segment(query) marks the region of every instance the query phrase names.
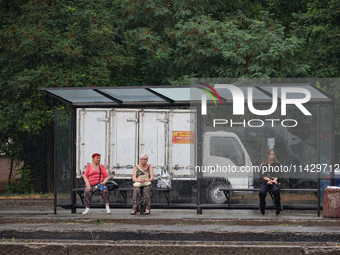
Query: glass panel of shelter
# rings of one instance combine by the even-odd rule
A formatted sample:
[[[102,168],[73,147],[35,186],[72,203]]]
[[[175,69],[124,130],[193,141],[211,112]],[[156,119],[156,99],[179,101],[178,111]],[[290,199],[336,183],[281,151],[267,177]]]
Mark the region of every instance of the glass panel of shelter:
[[[337,171],[336,169],[339,162],[334,162],[336,167],[332,166],[331,157],[332,153],[331,152],[331,139],[332,139],[330,126],[331,114],[332,111],[330,107],[326,105],[320,105],[320,163],[324,170],[320,173],[321,203],[323,205],[323,199],[324,189],[330,185],[331,171]],[[335,175],[334,185],[339,187],[340,183],[340,172]]]
[[[293,172],[289,174],[284,173],[281,178],[281,188],[316,188],[317,184],[316,173],[301,171],[313,164],[317,164],[318,153],[317,146],[317,105],[305,105],[306,109],[311,112],[312,116],[305,116],[295,105],[287,105],[287,116],[281,116],[281,109],[280,105],[275,112],[268,116],[260,117],[255,115],[248,111],[246,106],[245,116],[233,116],[232,104],[225,106],[209,106],[207,115],[203,117],[204,123],[203,133],[210,132],[222,131],[238,135],[251,161],[252,166],[259,167],[264,160],[266,152],[269,147],[268,142],[268,138],[273,138],[275,142],[274,148],[276,152],[279,162],[286,166],[290,166]],[[228,123],[214,126],[212,121],[216,118],[220,119],[222,115]],[[325,130],[330,128],[329,114],[323,114]],[[253,176],[255,189],[259,187],[259,173],[254,171]],[[271,106],[267,104],[256,104],[256,109],[267,109]],[[298,203],[317,203],[316,197],[309,200],[303,201],[295,201]],[[246,199],[240,200],[235,199],[231,202],[238,203],[250,203]],[[257,192],[256,196],[250,195],[254,204],[258,203]],[[219,152],[214,155],[223,157],[223,148],[221,147]],[[202,187],[202,190],[206,190],[210,187]],[[265,121],[269,119],[275,119],[275,121]],[[228,174],[224,173],[225,177],[228,178]],[[329,144],[323,146],[329,148]],[[297,122],[287,120],[292,119]],[[225,140],[220,139],[220,143]],[[229,146],[236,147],[228,143]],[[207,145],[203,144],[203,147]]]
[[[57,145],[55,154],[57,158],[57,162],[55,174],[55,178],[54,182],[57,187],[57,205],[67,205],[71,204],[71,192],[72,174],[71,149],[72,151],[71,144],[72,144],[71,139],[72,130],[71,125],[71,111],[62,111],[58,110],[56,114],[57,118],[56,124],[57,140],[55,142]]]

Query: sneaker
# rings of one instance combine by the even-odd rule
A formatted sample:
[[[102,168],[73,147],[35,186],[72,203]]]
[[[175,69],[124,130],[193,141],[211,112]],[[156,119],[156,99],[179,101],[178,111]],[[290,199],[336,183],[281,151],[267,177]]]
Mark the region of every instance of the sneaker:
[[[278,209],[275,213],[277,216],[280,215],[280,211]]]
[[[109,210],[106,211],[107,214],[111,214],[111,211]]]
[[[90,214],[90,211],[85,211],[81,214],[86,215]]]
[[[265,210],[261,210],[261,214],[264,215],[265,215]]]

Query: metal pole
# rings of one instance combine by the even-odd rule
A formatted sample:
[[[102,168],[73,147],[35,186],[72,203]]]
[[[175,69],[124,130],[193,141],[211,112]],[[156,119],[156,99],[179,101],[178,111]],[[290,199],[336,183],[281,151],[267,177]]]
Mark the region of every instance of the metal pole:
[[[71,188],[71,199],[72,209],[72,213],[76,213],[76,209],[75,205],[76,201],[76,194],[72,191],[75,187],[76,189],[76,113],[77,113],[75,108],[72,108],[71,115],[71,161],[71,177],[72,181]]]
[[[320,152],[321,154],[320,147],[320,131],[321,127],[320,116],[320,104],[318,104],[317,107],[317,161],[319,165],[320,163]],[[321,180],[320,171],[317,175],[317,212],[317,216],[320,217],[320,207],[321,201],[320,196]]]
[[[203,143],[202,138],[202,128],[203,130],[202,124],[201,105],[199,104],[197,105],[196,106],[196,111],[197,117],[196,115],[197,123],[196,121],[197,139],[196,147],[197,153],[197,161],[196,161],[198,166],[202,166],[202,157],[203,159],[202,150],[203,152],[202,147]],[[197,214],[202,214],[202,209],[200,206],[202,199],[201,200],[202,194],[202,187],[201,189],[202,183],[202,172],[198,170],[197,175]]]
[[[57,146],[58,128],[58,124],[57,111],[58,110],[54,109],[54,213],[56,216],[57,212],[56,208],[57,206],[57,188],[58,190],[57,184],[58,186],[57,179]]]
[[[335,124],[334,105],[334,103],[332,103],[331,108],[330,129],[330,135],[331,149],[330,162],[333,171],[330,172],[330,186],[335,186],[335,174],[334,170],[335,160]]]

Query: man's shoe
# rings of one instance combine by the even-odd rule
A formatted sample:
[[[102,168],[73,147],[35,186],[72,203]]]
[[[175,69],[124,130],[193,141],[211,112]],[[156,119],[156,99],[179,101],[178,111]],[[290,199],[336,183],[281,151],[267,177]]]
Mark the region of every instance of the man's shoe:
[[[90,214],[90,211],[85,211],[81,214],[86,215]]]
[[[261,214],[264,215],[265,215],[265,210],[261,210]]]
[[[275,214],[278,215],[280,215],[280,210],[276,210]]]

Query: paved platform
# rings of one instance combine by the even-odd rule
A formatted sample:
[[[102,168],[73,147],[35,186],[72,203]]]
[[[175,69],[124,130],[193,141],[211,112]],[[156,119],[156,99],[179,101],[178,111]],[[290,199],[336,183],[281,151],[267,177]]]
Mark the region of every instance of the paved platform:
[[[152,209],[150,215],[130,215],[131,209],[111,209],[111,215],[106,214],[105,209],[91,209],[91,215],[82,215],[80,210],[75,214],[70,213],[70,211],[59,208],[56,216],[52,210],[46,210],[49,208],[35,207],[28,208],[22,207],[8,208],[0,208],[0,226],[3,232],[9,230],[49,230],[54,229],[58,231],[65,230],[118,231],[131,231],[148,230],[184,232],[187,231],[207,231],[224,232],[228,231],[233,232],[237,231],[242,232],[252,232],[256,233],[269,231],[278,233],[283,232],[320,233],[328,233],[335,234],[340,236],[340,219],[327,219],[316,216],[316,211],[284,211],[278,216],[275,215],[273,210],[268,210],[264,216],[260,214],[258,210],[204,210],[201,215],[196,214],[196,210],[180,209]]]
[[[196,210],[184,209],[152,209],[150,215],[131,215],[131,209],[111,209],[112,213],[108,216],[104,209],[91,209],[91,215],[81,215],[82,210],[78,209],[76,214],[71,214],[70,210],[59,208],[56,216],[53,212],[53,207],[47,203],[43,204],[15,203],[0,201],[0,255],[6,248],[6,253],[15,250],[27,249],[26,254],[47,254],[50,249],[62,254],[91,254],[91,250],[94,246],[97,252],[109,252],[108,246],[120,250],[121,254],[143,254],[140,249],[147,249],[147,253],[166,252],[170,254],[187,253],[199,254],[203,251],[207,253],[225,254],[235,252],[241,254],[259,254],[265,252],[276,254],[288,253],[293,254],[316,254],[320,252],[324,254],[340,254],[340,219],[327,219],[317,216],[317,211],[290,210],[284,211],[278,216],[274,215],[274,210],[267,210],[264,216],[257,210],[226,210],[222,209],[204,210],[202,214],[196,214]]]

